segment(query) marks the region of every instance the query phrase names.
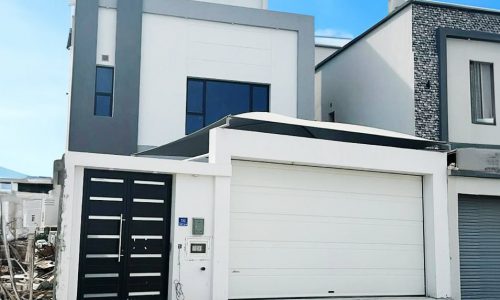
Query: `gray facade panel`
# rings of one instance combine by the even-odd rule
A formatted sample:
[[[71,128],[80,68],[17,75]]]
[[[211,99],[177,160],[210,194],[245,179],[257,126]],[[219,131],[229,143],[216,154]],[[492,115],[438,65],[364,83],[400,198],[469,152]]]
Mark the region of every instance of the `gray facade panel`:
[[[140,80],[141,46],[142,24],[142,0],[120,0],[117,9],[117,20],[115,62],[115,111],[113,117],[117,119],[114,125],[115,135],[117,135],[118,143],[122,147],[117,154],[131,154],[137,152],[138,128],[139,102]]]
[[[94,105],[97,37],[98,19],[98,0],[86,1],[77,1],[76,11],[75,36],[70,121],[69,141],[68,150],[75,151],[128,155],[137,152],[138,112],[140,61],[140,48],[142,21],[142,1],[130,0],[120,1],[117,10],[117,23],[115,63],[115,83],[113,101],[113,117],[94,116]]]
[[[75,13],[73,56],[72,79],[70,113],[68,149],[74,151],[88,151],[92,149],[93,139],[93,128],[88,128],[89,118],[93,117],[95,87],[96,57],[98,14],[98,0],[89,0],[87,1],[79,1]]]
[[[413,17],[413,41],[415,80],[415,120],[416,136],[436,140],[442,139],[447,140],[446,134],[442,134],[441,122],[448,122],[441,118],[441,113],[445,114],[441,107],[441,84],[447,84],[440,82],[440,70],[438,34],[439,28],[444,28],[491,33],[500,33],[500,15],[487,12],[456,7],[432,5],[415,2],[412,7]]]

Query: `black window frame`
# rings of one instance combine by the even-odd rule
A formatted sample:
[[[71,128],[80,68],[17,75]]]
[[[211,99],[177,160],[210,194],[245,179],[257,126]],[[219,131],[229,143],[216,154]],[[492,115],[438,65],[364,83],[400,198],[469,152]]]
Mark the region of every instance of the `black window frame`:
[[[94,116],[101,117],[113,117],[113,113],[114,91],[114,67],[112,66],[98,65],[96,67],[95,83],[94,88],[95,88],[94,103]],[[99,68],[104,69],[110,69],[112,74],[111,79],[111,92],[98,92],[97,90],[98,78],[97,73]],[[97,114],[97,100],[98,96],[103,96],[110,97],[109,110],[110,114],[109,115],[105,115]]]
[[[473,124],[479,125],[483,125],[496,126],[497,120],[496,116],[495,93],[494,67],[494,63],[490,62],[481,61],[475,60],[469,60],[469,74],[470,92],[471,114],[471,119]],[[491,95],[492,99],[491,99],[493,122],[491,123],[483,121],[477,117],[476,105],[473,94],[472,81],[472,74],[471,67],[473,63],[479,63],[480,65],[485,64],[491,66],[490,70],[491,84]],[[480,93],[482,98],[483,97],[482,87],[481,83],[479,87],[481,91]],[[480,99],[481,103],[482,105],[482,99]]]
[[[249,96],[249,103],[248,112],[254,112],[253,107],[253,92],[255,87],[265,87],[267,90],[267,107],[266,112],[269,112],[270,108],[271,101],[270,97],[271,93],[271,84],[248,82],[237,81],[214,79],[203,78],[193,77],[188,77],[186,83],[186,111],[185,134],[187,135],[195,132],[211,124],[207,124],[206,120],[207,104],[207,98],[206,100],[207,92],[207,82],[215,82],[240,84],[249,86],[250,93]],[[189,106],[189,81],[203,82],[202,101],[202,113],[190,112],[188,108]],[[201,116],[203,119],[203,123],[201,128],[188,133],[188,115]]]

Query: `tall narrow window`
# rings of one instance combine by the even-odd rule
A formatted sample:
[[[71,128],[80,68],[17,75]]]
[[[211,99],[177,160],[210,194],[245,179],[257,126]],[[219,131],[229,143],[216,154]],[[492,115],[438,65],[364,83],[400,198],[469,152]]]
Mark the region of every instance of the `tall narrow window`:
[[[228,115],[233,115],[248,112],[269,112],[269,85],[214,80],[196,79],[188,79],[187,86],[186,121],[186,134],[189,134],[215,122]]]
[[[99,116],[105,116],[110,117],[112,116],[113,102],[113,74],[114,70],[112,67],[108,67],[98,66],[96,69],[95,96],[94,111],[94,115]]]
[[[494,81],[493,64],[484,62],[470,61],[470,86],[471,94],[472,116],[472,122],[478,124],[496,125],[495,112]]]

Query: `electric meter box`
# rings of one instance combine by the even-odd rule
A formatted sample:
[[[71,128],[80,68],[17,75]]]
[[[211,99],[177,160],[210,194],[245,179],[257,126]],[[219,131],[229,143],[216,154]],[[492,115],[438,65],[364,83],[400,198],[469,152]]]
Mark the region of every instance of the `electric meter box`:
[[[198,260],[199,261],[204,261],[209,259],[210,251],[210,238],[196,237],[186,238],[186,246],[185,250],[187,255],[188,260],[194,261]]]

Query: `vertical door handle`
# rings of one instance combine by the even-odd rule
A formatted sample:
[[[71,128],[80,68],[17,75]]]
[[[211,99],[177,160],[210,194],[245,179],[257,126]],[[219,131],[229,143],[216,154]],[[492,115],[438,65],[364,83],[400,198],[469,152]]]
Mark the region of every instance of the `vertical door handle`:
[[[119,233],[118,253],[118,262],[122,261],[121,260],[121,252],[122,252],[121,248],[122,240],[122,235],[123,221],[123,214],[120,214],[120,218]]]

